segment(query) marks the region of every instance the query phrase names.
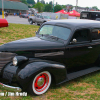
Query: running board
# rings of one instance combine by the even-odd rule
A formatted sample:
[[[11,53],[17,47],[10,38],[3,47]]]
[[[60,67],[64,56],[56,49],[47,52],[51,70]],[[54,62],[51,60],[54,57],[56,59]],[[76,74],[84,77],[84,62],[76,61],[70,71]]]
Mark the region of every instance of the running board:
[[[100,70],[100,67],[93,67],[79,71],[67,74],[68,81],[81,76],[94,72]]]
[[[67,74],[67,79],[57,84],[58,85],[67,81],[70,81],[71,80],[79,77],[93,72],[100,70],[100,67],[95,66],[90,68],[89,68],[75,72]]]

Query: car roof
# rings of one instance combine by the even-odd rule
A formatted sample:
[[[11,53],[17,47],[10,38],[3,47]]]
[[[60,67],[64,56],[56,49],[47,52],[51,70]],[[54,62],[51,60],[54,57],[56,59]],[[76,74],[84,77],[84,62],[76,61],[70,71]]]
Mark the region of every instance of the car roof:
[[[62,20],[52,20],[45,23],[43,24],[47,24],[58,25],[68,27],[74,29],[72,28],[79,27],[83,26],[87,28],[88,27],[100,27],[100,21],[91,20],[85,19],[66,19]]]
[[[93,12],[100,13],[100,11],[83,11],[80,13],[87,12],[92,12],[95,13]]]

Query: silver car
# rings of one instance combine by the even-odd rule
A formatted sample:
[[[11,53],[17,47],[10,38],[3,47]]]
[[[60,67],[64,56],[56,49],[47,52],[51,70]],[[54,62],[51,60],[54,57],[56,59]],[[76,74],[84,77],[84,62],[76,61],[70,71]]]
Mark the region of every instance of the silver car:
[[[43,23],[51,20],[49,16],[43,16],[39,14],[35,15],[37,16],[30,16],[29,15],[28,20],[30,24],[36,23],[38,25],[44,24]]]

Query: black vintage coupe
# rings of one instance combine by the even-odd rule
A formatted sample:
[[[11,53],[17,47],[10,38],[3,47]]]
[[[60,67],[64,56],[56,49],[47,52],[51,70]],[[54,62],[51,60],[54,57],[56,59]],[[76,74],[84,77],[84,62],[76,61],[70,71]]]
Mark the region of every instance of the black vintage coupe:
[[[28,38],[15,41],[4,44],[0,46],[0,76],[1,82],[0,84],[5,87],[12,88],[19,90],[23,89],[27,89],[29,93],[37,95],[40,95],[46,92],[50,86],[52,81],[53,82],[57,85],[70,80],[81,76],[92,72],[100,70],[100,22],[98,21],[86,20],[76,19],[73,19],[69,20],[60,20],[50,21],[43,24],[39,29],[35,37]],[[16,83],[20,86],[18,87],[8,85],[10,84],[12,85],[12,83]]]

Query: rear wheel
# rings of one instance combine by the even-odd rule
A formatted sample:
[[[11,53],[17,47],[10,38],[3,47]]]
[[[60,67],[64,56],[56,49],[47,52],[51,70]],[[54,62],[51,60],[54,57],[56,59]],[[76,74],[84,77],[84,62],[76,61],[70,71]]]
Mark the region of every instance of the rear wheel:
[[[41,24],[37,23],[38,26],[41,26],[39,25]]]
[[[45,23],[47,21],[42,22]]]
[[[49,89],[51,82],[51,75],[48,71],[44,71],[36,75],[34,79],[32,81],[29,88],[30,88],[30,91],[29,91],[33,96],[33,94],[38,95],[40,95],[44,93]]]

